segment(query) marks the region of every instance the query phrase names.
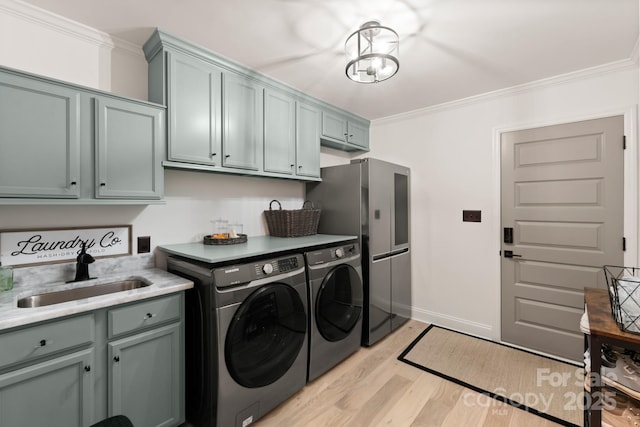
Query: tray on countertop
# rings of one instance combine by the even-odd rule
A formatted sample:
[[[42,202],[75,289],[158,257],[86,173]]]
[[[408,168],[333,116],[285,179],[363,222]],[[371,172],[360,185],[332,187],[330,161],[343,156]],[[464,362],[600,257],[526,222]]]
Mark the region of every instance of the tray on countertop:
[[[206,245],[228,245],[246,243],[247,241],[247,234],[238,234],[238,237],[232,238],[234,237],[220,238],[215,238],[209,235],[204,237],[203,242]]]

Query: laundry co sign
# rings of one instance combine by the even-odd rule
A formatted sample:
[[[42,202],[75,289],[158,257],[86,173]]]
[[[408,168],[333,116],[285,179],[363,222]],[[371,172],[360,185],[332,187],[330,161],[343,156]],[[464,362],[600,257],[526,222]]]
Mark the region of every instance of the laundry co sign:
[[[13,265],[36,264],[65,261],[75,259],[84,244],[86,248],[86,252],[96,257],[126,255],[131,254],[131,226],[112,226],[97,228],[74,228],[50,230],[9,230],[0,232],[0,265]]]

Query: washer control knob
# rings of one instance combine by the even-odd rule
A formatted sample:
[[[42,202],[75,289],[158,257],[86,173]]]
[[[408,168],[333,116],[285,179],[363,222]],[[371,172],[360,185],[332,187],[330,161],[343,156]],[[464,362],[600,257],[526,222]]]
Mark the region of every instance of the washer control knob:
[[[338,258],[342,258],[344,256],[344,252],[342,248],[337,248],[335,251],[335,256]]]
[[[262,270],[265,274],[269,274],[273,272],[273,266],[270,264],[264,264],[262,268]]]

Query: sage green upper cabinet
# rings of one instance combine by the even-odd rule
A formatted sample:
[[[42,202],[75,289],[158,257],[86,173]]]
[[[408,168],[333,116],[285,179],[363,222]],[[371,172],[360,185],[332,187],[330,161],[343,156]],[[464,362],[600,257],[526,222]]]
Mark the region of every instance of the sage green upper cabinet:
[[[360,124],[356,122],[349,121],[347,126],[348,130],[348,142],[359,147],[369,149],[369,130],[367,126]]]
[[[160,199],[163,194],[163,171],[161,164],[164,153],[164,127],[162,111],[154,107],[103,97],[95,97],[96,127],[96,198],[107,198]]]
[[[166,105],[168,110],[168,155],[165,167],[312,181],[320,180],[319,166],[320,146],[324,145],[347,151],[368,151],[368,135],[369,121],[315,98],[192,43],[157,29],[143,47],[148,64],[149,100]],[[339,128],[334,137],[322,136],[323,112],[327,112],[344,121],[345,129]],[[335,124],[327,123],[327,130]],[[348,140],[344,134],[353,135]]]
[[[296,175],[316,178],[320,178],[320,133],[321,113],[319,109],[309,104],[297,102],[297,136],[296,140],[297,166]]]
[[[326,110],[322,112],[322,143],[327,146],[346,151],[357,151],[369,149],[369,135],[368,124],[358,121],[343,114],[336,112]]]
[[[269,90],[265,90],[264,157],[264,171],[304,178],[320,178],[320,111],[312,105],[297,101],[293,97],[281,92]]]
[[[263,92],[264,88],[249,78],[235,73],[225,73],[223,77],[223,106],[222,165],[226,167],[258,171],[261,167],[262,159],[261,147],[263,146]]]
[[[343,142],[347,142],[347,120],[343,117],[326,111],[322,113],[322,136],[337,140]]]
[[[0,197],[35,198],[39,197],[56,198],[79,198],[80,192],[80,92],[71,88],[48,83],[8,73],[0,72]]]
[[[296,166],[296,103],[294,98],[284,93],[267,89],[264,93],[264,171],[289,175],[294,175]]]
[[[168,148],[168,159],[172,161],[184,162],[214,166],[221,166],[222,118],[221,114],[222,108],[222,69],[186,55],[168,52],[168,103],[171,107],[168,112],[168,127],[169,131]]]
[[[164,171],[162,166],[166,143],[164,116],[164,108],[144,103],[107,96],[92,96],[94,117],[94,133],[93,137],[95,157],[89,164],[95,164],[94,193],[96,199],[111,200],[162,200],[164,188]]]
[[[108,93],[10,69],[0,66],[0,205],[13,204],[61,204],[145,204],[162,203],[164,174],[162,164],[165,154],[166,139],[165,110],[163,106],[117,96]]]

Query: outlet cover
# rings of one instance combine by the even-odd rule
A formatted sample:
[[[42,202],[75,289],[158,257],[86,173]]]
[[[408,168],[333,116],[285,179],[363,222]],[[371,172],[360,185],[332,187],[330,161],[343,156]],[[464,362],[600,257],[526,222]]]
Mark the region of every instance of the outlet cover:
[[[481,211],[479,210],[463,210],[463,222],[481,222]]]
[[[140,253],[149,253],[150,251],[150,236],[139,236],[137,239],[137,252]]]

